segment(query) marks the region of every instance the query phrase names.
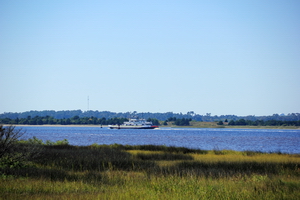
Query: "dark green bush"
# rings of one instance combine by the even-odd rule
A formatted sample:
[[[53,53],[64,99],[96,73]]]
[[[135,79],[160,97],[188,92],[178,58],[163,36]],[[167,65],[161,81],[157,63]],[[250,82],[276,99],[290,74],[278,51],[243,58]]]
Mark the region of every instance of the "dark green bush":
[[[160,154],[148,154],[138,153],[136,156],[136,158],[143,160],[158,160],[156,161],[163,160],[193,160],[193,157],[189,155],[181,154],[166,153]]]

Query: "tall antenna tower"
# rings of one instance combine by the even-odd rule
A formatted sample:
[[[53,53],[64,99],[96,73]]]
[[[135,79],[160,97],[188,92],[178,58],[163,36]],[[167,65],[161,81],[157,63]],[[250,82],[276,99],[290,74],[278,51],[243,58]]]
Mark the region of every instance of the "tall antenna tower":
[[[89,95],[87,98],[87,111],[89,111]]]

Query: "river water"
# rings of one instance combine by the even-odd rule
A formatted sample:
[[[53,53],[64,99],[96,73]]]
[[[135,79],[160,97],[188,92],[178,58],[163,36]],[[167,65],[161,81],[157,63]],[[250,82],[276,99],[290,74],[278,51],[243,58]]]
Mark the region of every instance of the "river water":
[[[77,145],[82,146],[94,144],[108,144],[139,145],[150,144],[183,147],[206,150],[212,150],[214,149],[221,150],[225,149],[230,150],[244,151],[248,150],[252,151],[273,152],[278,152],[294,154],[300,154],[300,130],[272,129],[226,129],[198,128],[163,128],[151,130],[135,130],[131,129],[125,130],[121,130],[96,127],[42,127],[28,126],[21,129],[27,132],[23,135],[23,139],[31,138],[34,136],[44,141],[49,140],[54,142],[58,140],[67,139],[71,145]]]

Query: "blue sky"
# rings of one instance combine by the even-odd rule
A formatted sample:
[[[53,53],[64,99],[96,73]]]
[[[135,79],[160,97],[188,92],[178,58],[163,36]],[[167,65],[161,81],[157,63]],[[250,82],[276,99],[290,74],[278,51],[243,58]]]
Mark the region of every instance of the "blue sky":
[[[183,112],[193,111],[198,114],[210,113],[214,115],[233,114],[241,116],[250,115],[271,115],[275,113],[300,113],[300,107],[300,0],[233,1],[180,0],[108,1],[95,0],[79,1],[59,0],[45,1],[1,0],[0,5],[0,63],[1,85],[0,112],[20,112],[32,110],[92,110],[122,112]]]

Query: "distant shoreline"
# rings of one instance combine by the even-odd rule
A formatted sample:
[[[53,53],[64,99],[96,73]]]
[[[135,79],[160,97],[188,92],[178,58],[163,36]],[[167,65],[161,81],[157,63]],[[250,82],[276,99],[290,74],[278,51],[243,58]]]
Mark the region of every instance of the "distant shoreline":
[[[53,125],[46,124],[44,125],[31,125],[15,124],[3,124],[3,126],[8,126],[12,125],[18,127],[100,127],[101,129],[101,125],[73,125],[75,124],[69,125],[61,125],[57,124]],[[102,125],[103,128],[109,127],[106,125]]]
[[[177,126],[171,125],[173,126],[159,126],[159,128],[213,128],[222,129],[222,128],[226,129],[230,128],[228,129],[279,129],[296,130],[300,129],[300,127],[290,126]],[[86,125],[88,124],[78,125],[74,124],[68,125],[64,125],[56,124],[52,125],[48,124],[42,125],[32,125],[14,124],[3,124],[3,126],[8,126],[12,125],[18,127],[91,127],[108,128],[108,125]]]

